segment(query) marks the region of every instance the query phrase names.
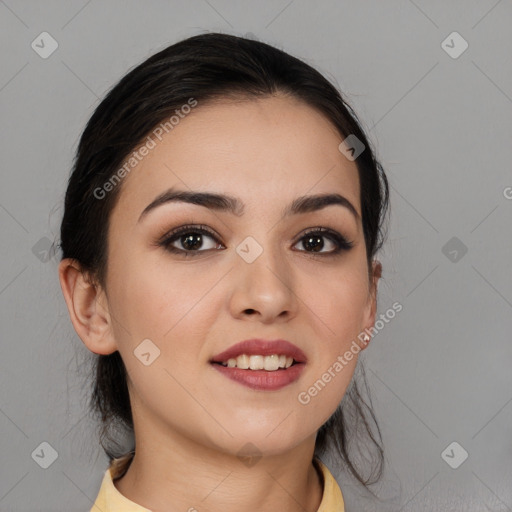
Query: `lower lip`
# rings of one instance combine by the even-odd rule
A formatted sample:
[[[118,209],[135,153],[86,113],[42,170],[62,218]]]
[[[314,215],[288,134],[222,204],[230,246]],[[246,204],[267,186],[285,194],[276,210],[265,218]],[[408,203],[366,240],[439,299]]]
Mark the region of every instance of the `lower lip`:
[[[278,390],[288,385],[297,380],[305,367],[305,363],[298,363],[286,369],[281,369],[273,371],[259,370],[253,370],[228,367],[213,363],[211,364],[221,373],[227,377],[243,385],[255,390]]]

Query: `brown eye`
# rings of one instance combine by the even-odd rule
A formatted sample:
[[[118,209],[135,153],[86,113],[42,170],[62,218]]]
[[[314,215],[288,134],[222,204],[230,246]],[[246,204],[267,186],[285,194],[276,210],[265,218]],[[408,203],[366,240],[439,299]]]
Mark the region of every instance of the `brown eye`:
[[[352,248],[354,244],[346,240],[343,236],[336,232],[325,228],[314,228],[301,237],[298,243],[302,243],[302,247],[306,250],[304,252],[316,253],[322,255],[334,255]],[[334,249],[323,251],[325,244],[324,239],[327,239],[334,248]]]
[[[170,232],[158,244],[170,252],[176,254],[187,257],[191,256],[195,256],[213,249],[220,249],[224,247],[218,240],[217,236],[207,228],[203,226],[186,225],[178,228]],[[338,233],[332,230],[326,228],[318,227],[310,230],[304,234],[295,245],[302,244],[301,252],[317,254],[323,256],[332,256],[348,250],[352,248],[354,244]],[[205,239],[210,239],[210,243],[205,243]]]
[[[182,226],[168,234],[159,244],[172,253],[188,256],[196,256],[197,253],[205,252],[212,249],[218,248],[223,244],[219,244],[216,236],[207,228],[194,226]],[[205,237],[213,241],[205,244]]]

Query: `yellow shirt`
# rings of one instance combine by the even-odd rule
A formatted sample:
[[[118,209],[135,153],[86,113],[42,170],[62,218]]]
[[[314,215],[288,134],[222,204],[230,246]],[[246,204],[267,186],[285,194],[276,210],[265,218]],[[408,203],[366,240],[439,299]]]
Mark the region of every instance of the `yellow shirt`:
[[[143,507],[129,500],[117,490],[113,482],[114,479],[124,474],[131,459],[131,455],[114,460],[111,465],[105,472],[97,498],[90,512],[151,512],[151,510]],[[340,488],[330,471],[321,460],[316,458],[315,461],[320,469],[323,476],[323,494],[321,502],[317,512],[344,512],[344,502]]]

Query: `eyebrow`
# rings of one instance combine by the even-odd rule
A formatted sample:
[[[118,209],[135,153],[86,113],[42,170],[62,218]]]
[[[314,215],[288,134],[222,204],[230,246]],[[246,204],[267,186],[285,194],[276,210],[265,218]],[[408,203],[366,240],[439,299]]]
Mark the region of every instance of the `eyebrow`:
[[[176,190],[171,188],[158,196],[149,204],[145,208],[140,215],[138,223],[151,211],[162,205],[173,202],[180,202],[202,206],[217,211],[228,212],[239,217],[244,214],[244,205],[242,201],[235,197],[211,192],[183,191]],[[335,193],[330,194],[322,194],[298,197],[282,211],[282,218],[294,215],[317,211],[332,205],[338,205],[344,207],[350,211],[357,221],[360,219],[360,215],[350,201],[342,195]]]

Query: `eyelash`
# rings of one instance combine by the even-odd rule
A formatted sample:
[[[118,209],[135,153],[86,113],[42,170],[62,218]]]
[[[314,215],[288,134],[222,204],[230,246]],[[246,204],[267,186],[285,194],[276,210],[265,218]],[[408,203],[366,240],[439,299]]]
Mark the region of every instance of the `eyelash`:
[[[159,241],[158,245],[165,248],[169,252],[187,257],[195,257],[202,252],[206,252],[209,250],[185,250],[174,247],[171,244],[185,234],[200,234],[210,236],[219,244],[217,235],[205,226],[201,225],[186,225],[175,229],[169,233],[166,234],[164,238]],[[302,250],[298,252],[305,252],[317,256],[331,257],[336,256],[345,251],[349,250],[354,246],[353,242],[347,240],[345,237],[334,231],[323,227],[316,227],[308,230],[301,236],[294,245],[311,235],[319,235],[332,241],[337,246],[334,250],[324,253],[316,253],[312,251]]]

